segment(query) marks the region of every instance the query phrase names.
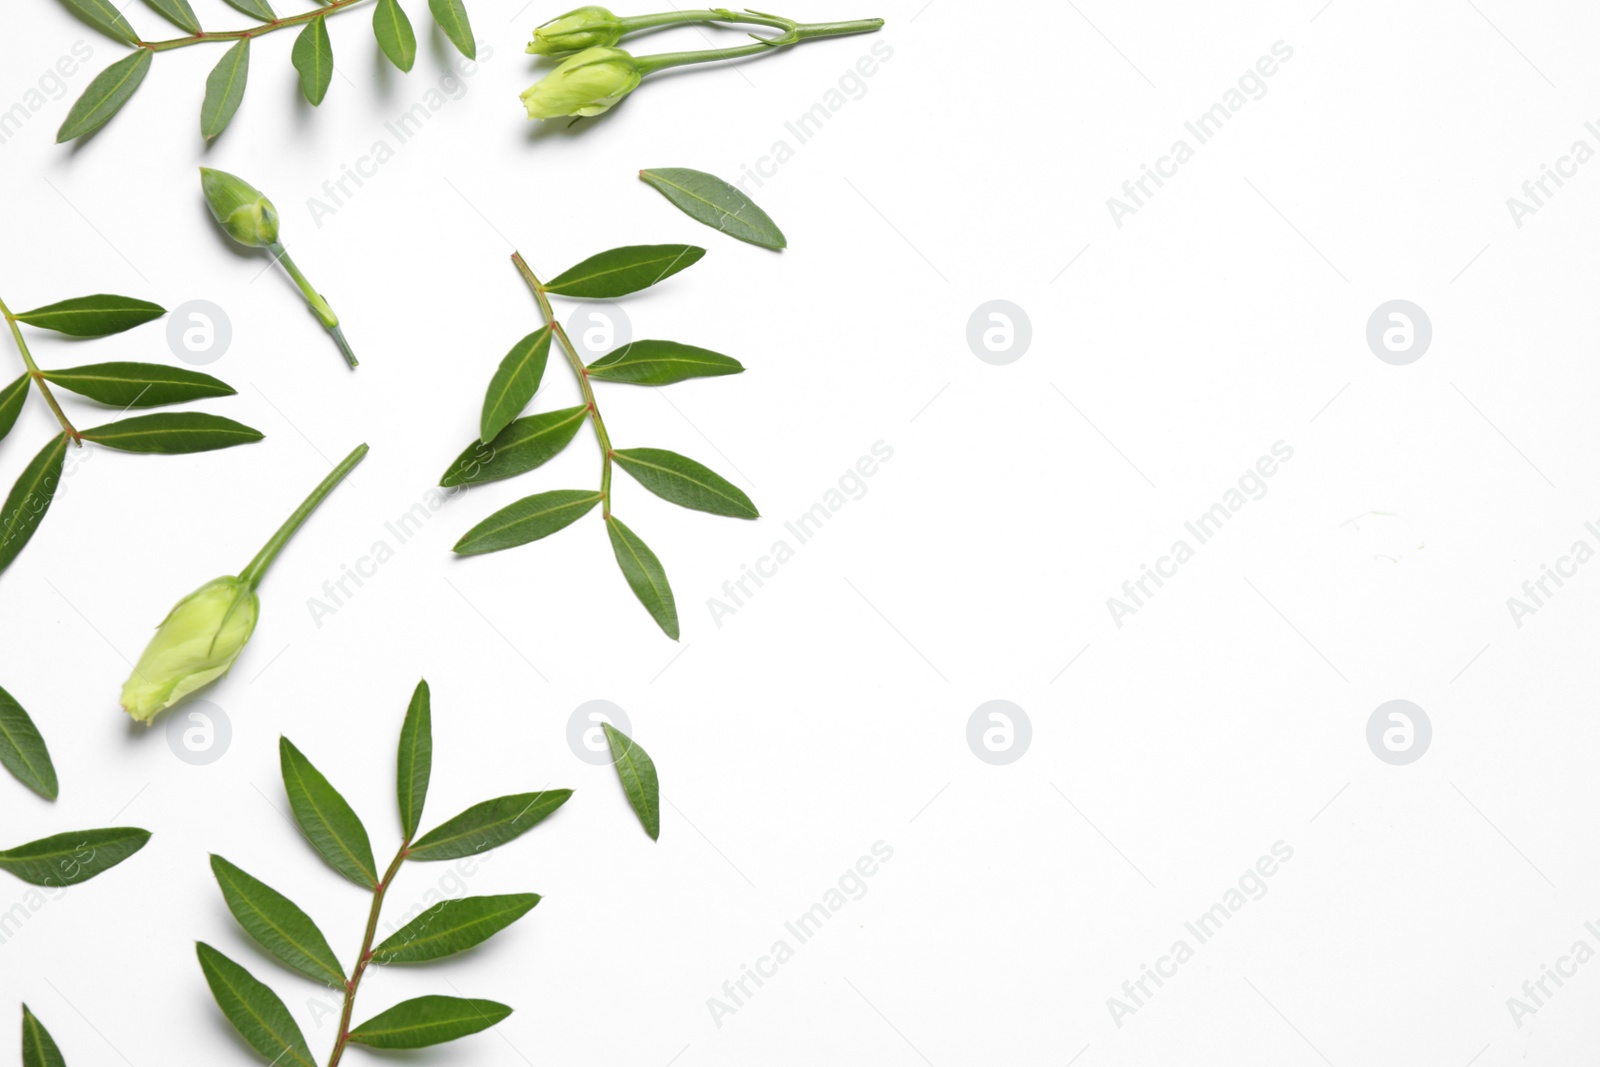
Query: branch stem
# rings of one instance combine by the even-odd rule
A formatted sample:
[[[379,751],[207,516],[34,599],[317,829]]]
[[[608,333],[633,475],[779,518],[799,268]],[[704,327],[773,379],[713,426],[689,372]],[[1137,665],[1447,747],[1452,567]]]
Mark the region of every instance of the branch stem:
[[[291,258],[282,244],[275,241],[265,247],[275,259],[283,267],[300,291],[314,315],[335,340],[349,367],[353,369],[359,364],[342,333],[338,317],[326,300],[309,281]]]
[[[364,2],[364,0],[332,0],[322,8],[296,15],[277,19],[243,30],[232,31],[202,32],[190,36],[159,41],[138,41],[135,46],[154,52],[165,51],[197,44],[255,38],[274,31],[311,22],[350,8]]]
[[[17,320],[4,302],[0,300],[0,309],[14,339],[31,382],[38,390],[66,433],[78,447],[82,447],[82,436],[71,423],[47,384],[42,372],[33,359]]]
[[[346,986],[342,1009],[338,1036],[327,1067],[337,1067],[348,1042],[354,1003],[358,988],[372,955],[372,947],[385,894],[408,853],[409,843],[408,839],[401,846],[385,874],[373,890],[373,898],[359,956]]]
[[[251,590],[255,589],[271,564],[310,515],[368,453],[368,445],[361,444],[339,463],[288,518],[238,576],[240,580],[247,582]]]
[[[723,8],[681,14],[697,16],[696,21],[755,24],[781,30],[779,37],[757,38],[754,43],[734,48],[678,52],[636,57],[642,76],[677,66],[748,57],[791,46],[807,40],[830,36],[874,32],[882,27],[883,19],[868,19],[838,22],[803,24],[790,19],[753,12],[733,13]]]

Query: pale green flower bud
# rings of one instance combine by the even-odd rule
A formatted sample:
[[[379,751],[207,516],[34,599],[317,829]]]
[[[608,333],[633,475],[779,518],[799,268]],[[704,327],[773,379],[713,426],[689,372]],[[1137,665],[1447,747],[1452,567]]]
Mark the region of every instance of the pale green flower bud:
[[[235,241],[250,247],[268,247],[278,242],[279,216],[273,204],[261,192],[245,181],[229,173],[202,167],[201,171],[203,192],[211,212],[219,224]]]
[[[644,75],[639,62],[626,51],[608,47],[591,47],[565,60],[543,79],[521,94],[529,118],[588,117],[603,113],[637,87]]]
[[[207,583],[179,602],[162,622],[121,691],[121,704],[136,721],[148,724],[161,712],[226,673],[244,648],[255,629],[260,603],[250,583],[238,577],[222,577]]]
[[[616,44],[623,36],[623,25],[620,19],[604,7],[589,5],[574,10],[547,22],[536,28],[525,52],[532,54],[555,55],[595,47],[608,47]]]

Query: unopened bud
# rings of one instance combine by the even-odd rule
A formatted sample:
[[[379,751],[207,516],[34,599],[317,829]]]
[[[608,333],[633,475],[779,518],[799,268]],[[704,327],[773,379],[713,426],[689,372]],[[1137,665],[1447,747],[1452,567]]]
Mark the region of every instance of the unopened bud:
[[[202,188],[210,210],[216,220],[235,241],[250,247],[268,247],[278,241],[279,217],[274,206],[268,198],[247,182],[227,172],[201,167]]]
[[[258,619],[259,601],[249,583],[234,576],[211,580],[179,602],[160,625],[121,691],[121,704],[136,721],[148,724],[161,712],[227,672],[249,641]]]
[[[623,36],[623,25],[620,19],[604,7],[588,4],[551,20],[536,28],[525,52],[532,54],[556,55],[594,47],[608,47],[616,44]]]
[[[638,61],[625,50],[607,47],[591,47],[566,59],[543,79],[521,94],[529,118],[588,117],[603,113],[636,88],[642,79],[643,73]]]

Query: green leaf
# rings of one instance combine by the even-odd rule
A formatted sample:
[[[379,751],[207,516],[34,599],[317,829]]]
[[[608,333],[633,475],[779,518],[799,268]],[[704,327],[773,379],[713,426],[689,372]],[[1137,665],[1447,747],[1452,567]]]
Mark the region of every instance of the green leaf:
[[[448,957],[478,945],[520,918],[542,899],[536,893],[446,899],[428,909],[374,949],[373,962],[381,964],[422,962]]]
[[[218,379],[198,371],[149,363],[127,362],[109,362],[43,372],[43,377],[50,382],[104,404],[124,409],[153,407],[197,400],[235,395],[235,389]]]
[[[536,468],[561,452],[574,438],[588,415],[588,407],[582,405],[516,419],[487,444],[476,440],[461,454],[442,477],[440,483],[442,487],[485,483],[514,476]]]
[[[10,565],[33,535],[52,501],[59,484],[68,437],[63,433],[52,439],[28,464],[9,493],[0,513],[0,573]]]
[[[201,33],[201,25],[187,0],[145,0],[146,4],[158,12],[174,24],[191,34]]]
[[[229,5],[246,14],[265,22],[270,22],[275,20],[277,16],[266,0],[225,0]]]
[[[0,869],[28,883],[43,886],[68,886],[82,883],[115,866],[140,850],[150,838],[150,832],[135,828],[107,828],[62,833],[0,852]]]
[[[310,917],[289,899],[218,855],[211,855],[211,867],[230,911],[249,935],[286,965],[314,980],[342,989],[347,980],[324,936]]]
[[[660,802],[657,773],[653,762],[640,745],[605,721],[602,726],[626,795],[651,840],[659,839]]]
[[[117,6],[109,0],[62,0],[66,7],[86,22],[115,39],[131,44],[139,40],[138,34],[121,14]]]
[[[50,1034],[24,1004],[22,1008],[23,1013],[22,1032],[22,1067],[65,1067],[65,1060]]]
[[[68,299],[14,315],[16,319],[27,324],[73,336],[96,337],[119,333],[165,315],[165,309],[156,304],[134,298],[108,294],[97,294],[89,296]]]
[[[368,836],[361,822],[345,800],[287,738],[280,738],[281,767],[286,790],[296,821],[308,839],[330,866],[356,884],[372,890],[379,882]]]
[[[705,250],[696,246],[669,244],[618,247],[592,256],[559,275],[543,287],[549,292],[572,297],[605,299],[618,297],[647,288],[694,264],[705,254]]]
[[[613,451],[614,461],[654,494],[681,506],[720,515],[749,519],[760,517],[757,509],[743,492],[702,464],[671,451],[650,448]]]
[[[600,492],[589,490],[554,490],[526,497],[494,513],[467,532],[454,546],[453,551],[460,555],[479,554],[507,549],[546,537],[575,522],[602,500]]]
[[[559,789],[502,797],[473,806],[425,835],[409,849],[407,859],[433,861],[454,859],[487,851],[514,839],[533,827],[561,806],[571,795],[571,789]]]
[[[148,49],[140,48],[109,66],[94,78],[75,102],[57,133],[56,142],[61,143],[92,133],[110,120],[127,101],[143,81],[153,60],[154,53]]]
[[[215,450],[260,441],[264,435],[259,431],[227,418],[198,412],[171,412],[137,416],[82,431],[83,438],[120,450],[143,453],[182,454]]]
[[[739,373],[745,369],[737,360],[705,349],[664,340],[640,340],[621,347],[597,359],[586,368],[592,378],[633,384],[659,386],[696,378],[718,376]]]
[[[333,60],[331,40],[326,25],[326,18],[320,18],[308,23],[296,39],[291,52],[292,63],[299,73],[302,91],[309,102],[314,105],[320,105],[331,82],[333,71]]]
[[[501,361],[486,392],[480,420],[480,441],[488,443],[520,414],[537,390],[546,366],[552,333],[549,325],[517,342]]]
[[[430,10],[437,24],[463,55],[470,59],[476,59],[476,47],[465,8],[461,0],[429,0]]]
[[[21,705],[5,689],[0,689],[0,762],[21,782],[44,798],[54,800],[58,794],[58,780],[45,743],[37,728]]]
[[[642,540],[613,515],[607,518],[607,529],[616,559],[631,589],[667,636],[676,641],[680,633],[674,597],[661,562]]]
[[[373,21],[374,33],[383,53],[402,71],[409,72],[412,68],[416,54],[416,40],[411,22],[396,0],[379,0],[374,12]]]
[[[215,139],[229,124],[239,106],[246,88],[249,65],[249,38],[243,38],[227,50],[207,77],[205,94],[202,105],[200,126],[203,137],[208,142]]]
[[[0,391],[0,439],[4,438],[13,427],[26,401],[29,383],[29,375],[25,373]]]
[[[641,179],[657,189],[671,202],[691,218],[737,239],[776,251],[786,247],[786,238],[768,215],[738,188],[713,175],[687,168],[656,168],[639,171]]]
[[[416,686],[400,735],[397,764],[397,794],[404,838],[408,841],[414,837],[419,826],[431,775],[432,742],[431,737],[431,709],[430,690],[424,679]]]
[[[277,1067],[315,1067],[303,1035],[284,1004],[272,990],[251,975],[247,970],[202,941],[196,945],[198,958],[208,984],[218,1005],[229,1021],[252,1048]]]

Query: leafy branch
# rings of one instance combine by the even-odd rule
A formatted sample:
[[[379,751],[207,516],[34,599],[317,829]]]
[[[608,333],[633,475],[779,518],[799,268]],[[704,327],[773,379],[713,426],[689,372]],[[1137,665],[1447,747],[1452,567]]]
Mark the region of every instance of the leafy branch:
[[[304,95],[312,105],[320,105],[330,85],[333,71],[333,52],[326,19],[372,0],[325,0],[317,10],[280,17],[266,0],[226,0],[232,7],[262,23],[240,30],[204,31],[188,0],[145,0],[146,4],[188,34],[163,41],[143,39],[111,0],[61,0],[75,14],[95,28],[135,50],[97,75],[74,104],[56,136],[59,144],[90,134],[105,124],[126,104],[145,78],[156,54],[195,45],[233,42],[208,76],[200,117],[201,134],[209,142],[227,128],[242,100],[248,80],[252,40],[289,27],[302,27],[290,53]],[[373,31],[381,50],[396,67],[409,73],[416,58],[416,38],[412,24],[396,0],[375,0]],[[474,60],[476,47],[463,0],[428,0],[435,23],[463,55]]]

